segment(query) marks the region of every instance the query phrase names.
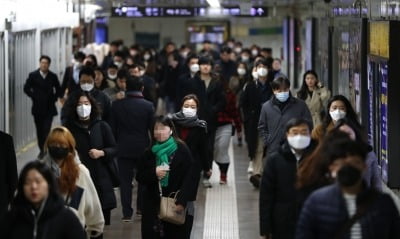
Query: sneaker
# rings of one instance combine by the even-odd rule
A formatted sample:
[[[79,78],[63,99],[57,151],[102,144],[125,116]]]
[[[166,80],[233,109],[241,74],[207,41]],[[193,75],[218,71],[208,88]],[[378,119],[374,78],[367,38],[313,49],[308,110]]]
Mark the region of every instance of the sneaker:
[[[253,161],[250,161],[249,164],[247,171],[247,173],[251,174],[251,172],[252,174],[254,170],[253,167]]]
[[[141,210],[136,210],[136,215],[137,217],[141,217],[142,215],[142,214]]]
[[[221,174],[220,177],[220,184],[223,185],[227,184],[227,178],[226,174]]]
[[[132,218],[130,217],[125,217],[125,215],[122,219],[122,221],[128,223],[132,222]]]
[[[249,179],[251,183],[252,183],[255,188],[259,188],[261,179],[261,175],[257,174],[256,175],[252,175]]]
[[[207,188],[211,188],[212,186],[209,180],[210,179],[205,179],[207,178],[203,179],[203,181],[202,182],[204,187]]]

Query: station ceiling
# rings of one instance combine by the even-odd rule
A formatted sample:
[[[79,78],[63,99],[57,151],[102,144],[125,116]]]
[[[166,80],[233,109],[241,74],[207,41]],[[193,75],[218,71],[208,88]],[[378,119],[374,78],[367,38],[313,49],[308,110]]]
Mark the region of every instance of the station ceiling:
[[[130,5],[139,6],[208,6],[207,1],[205,0],[83,0],[86,2],[94,3],[103,7],[103,8],[108,8],[112,6]],[[221,5],[232,6],[238,5],[242,3],[250,3],[254,5],[263,6],[272,6],[274,5],[278,6],[282,6],[303,3],[317,2],[321,2],[323,0],[220,0]]]

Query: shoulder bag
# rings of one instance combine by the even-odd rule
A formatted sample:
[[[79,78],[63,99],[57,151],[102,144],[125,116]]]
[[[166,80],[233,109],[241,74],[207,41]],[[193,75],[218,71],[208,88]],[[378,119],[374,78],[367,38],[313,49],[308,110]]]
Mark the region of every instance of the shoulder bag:
[[[180,213],[176,212],[176,204],[175,204],[177,196],[179,192],[179,190],[176,192],[172,192],[168,197],[164,196],[162,196],[162,190],[160,182],[159,181],[160,197],[160,202],[159,219],[160,219],[167,222],[178,225],[181,225],[185,223],[186,211],[186,207],[184,211]]]

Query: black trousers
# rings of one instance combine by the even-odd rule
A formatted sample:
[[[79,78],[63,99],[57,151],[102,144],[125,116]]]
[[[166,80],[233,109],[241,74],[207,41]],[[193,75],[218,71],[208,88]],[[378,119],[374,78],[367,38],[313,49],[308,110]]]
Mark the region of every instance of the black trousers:
[[[53,115],[42,116],[38,116],[34,115],[34,122],[35,124],[37,137],[38,145],[40,151],[40,155],[42,155],[44,151],[44,144],[48,135],[50,131],[53,119]]]
[[[244,122],[244,128],[245,138],[247,145],[248,151],[248,155],[251,161],[252,160],[255,158],[257,148],[258,134],[258,128],[257,130],[258,122],[258,117],[257,119],[253,118],[250,118]]]
[[[126,217],[132,217],[133,213],[132,202],[132,192],[133,188],[132,183],[135,175],[136,165],[138,158],[129,158],[119,157],[118,162],[120,181],[120,194],[123,216]],[[141,211],[142,204],[142,190],[143,192],[142,186],[138,183],[137,205],[137,209]]]

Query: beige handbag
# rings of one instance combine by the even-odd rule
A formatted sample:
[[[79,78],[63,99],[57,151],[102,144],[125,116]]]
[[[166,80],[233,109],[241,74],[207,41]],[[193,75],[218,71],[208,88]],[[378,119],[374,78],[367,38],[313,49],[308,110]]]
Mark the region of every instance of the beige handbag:
[[[160,189],[160,197],[161,195],[160,202],[159,219],[160,219],[167,222],[178,225],[181,225],[185,223],[186,211],[186,207],[183,212],[179,213],[176,212],[176,203],[175,205],[177,194],[178,196],[179,191],[175,192],[172,192],[169,196],[169,197],[162,196],[161,185],[159,185]]]

